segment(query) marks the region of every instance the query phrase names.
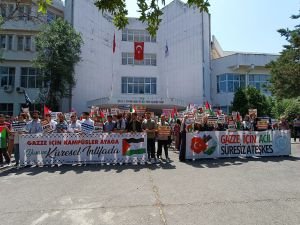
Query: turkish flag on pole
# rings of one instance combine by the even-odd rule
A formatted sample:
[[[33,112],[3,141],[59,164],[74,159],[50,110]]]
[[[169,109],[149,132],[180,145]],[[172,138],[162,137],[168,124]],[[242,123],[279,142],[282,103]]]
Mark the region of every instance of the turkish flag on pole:
[[[144,42],[134,42],[134,59],[137,60],[143,60],[144,58]]]

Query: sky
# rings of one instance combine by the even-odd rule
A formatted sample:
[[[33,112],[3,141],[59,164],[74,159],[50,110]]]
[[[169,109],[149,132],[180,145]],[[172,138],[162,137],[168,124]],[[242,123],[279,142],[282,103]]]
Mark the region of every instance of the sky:
[[[228,51],[250,52],[269,53],[273,53],[277,54],[281,52],[283,48],[282,46],[287,43],[283,37],[276,31],[281,28],[288,28],[293,29],[295,25],[300,24],[300,19],[296,20],[290,19],[290,16],[299,12],[300,8],[300,0],[209,0],[211,5],[209,9],[211,16],[211,25],[212,35],[215,35],[223,50]],[[136,12],[138,8],[136,4],[136,0],[126,0],[128,12],[130,17],[138,17],[140,13]],[[166,0],[166,4],[170,3],[173,0]],[[182,0],[183,2],[187,2],[186,0]]]

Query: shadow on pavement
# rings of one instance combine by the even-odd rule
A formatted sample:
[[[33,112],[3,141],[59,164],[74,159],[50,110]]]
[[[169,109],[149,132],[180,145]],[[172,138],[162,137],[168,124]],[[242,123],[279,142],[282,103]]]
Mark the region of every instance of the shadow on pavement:
[[[198,159],[194,161],[192,160],[186,160],[184,163],[191,166],[199,168],[214,168],[230,166],[235,166],[244,164],[250,162],[261,162],[265,163],[272,162],[295,161],[300,161],[300,157],[290,156],[276,156],[272,157],[261,157],[233,158],[229,158],[209,159]]]
[[[42,173],[58,173],[63,174],[70,171],[73,171],[78,174],[89,171],[90,172],[106,172],[115,171],[116,173],[120,173],[126,170],[131,170],[135,172],[139,172],[141,170],[148,169],[152,170],[163,169],[176,169],[176,167],[171,159],[171,163],[162,162],[155,164],[146,164],[142,165],[140,164],[136,165],[128,164],[105,165],[97,164],[79,165],[75,165],[45,166],[40,167],[36,166],[28,166],[22,167],[18,169],[15,167],[5,168],[0,171],[0,177],[11,175],[20,175],[24,174],[33,176]]]

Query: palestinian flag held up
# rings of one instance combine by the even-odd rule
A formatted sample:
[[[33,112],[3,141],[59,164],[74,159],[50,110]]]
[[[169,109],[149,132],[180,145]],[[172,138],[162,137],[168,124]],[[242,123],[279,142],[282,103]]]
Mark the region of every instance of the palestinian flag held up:
[[[8,135],[7,132],[6,127],[2,126],[0,126],[0,148],[6,148],[7,146],[7,139]]]
[[[146,149],[144,145],[144,138],[130,138],[128,139],[123,139],[122,142],[122,155],[124,156],[128,156],[144,154],[146,153]]]

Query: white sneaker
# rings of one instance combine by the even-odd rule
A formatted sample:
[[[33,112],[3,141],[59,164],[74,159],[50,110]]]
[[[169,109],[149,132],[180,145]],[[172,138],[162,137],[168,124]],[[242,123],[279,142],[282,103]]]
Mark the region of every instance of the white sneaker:
[[[166,158],[166,162],[169,163],[170,162],[170,158]]]

